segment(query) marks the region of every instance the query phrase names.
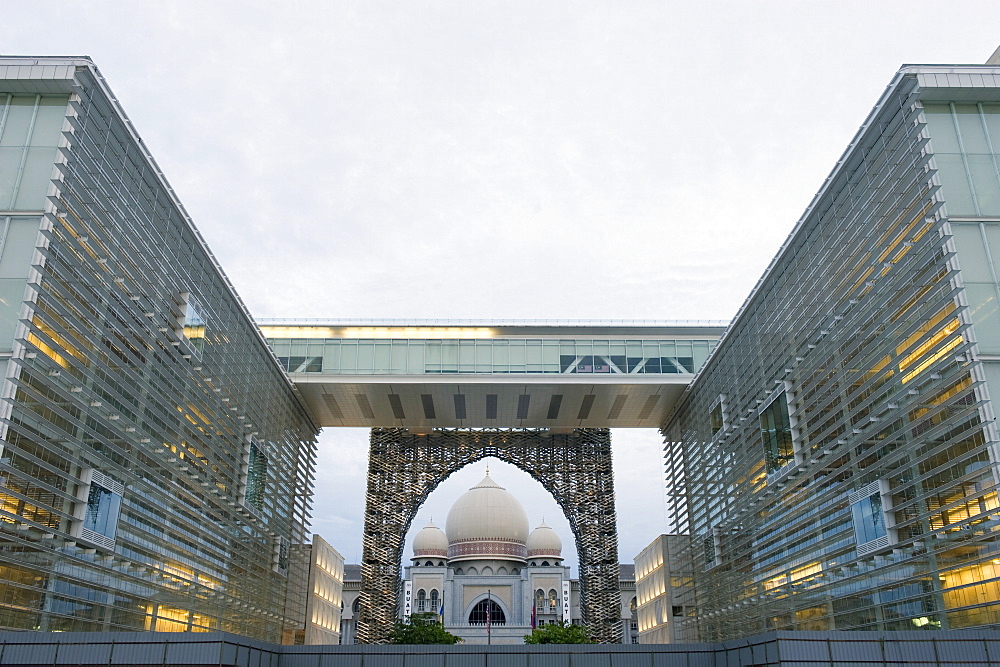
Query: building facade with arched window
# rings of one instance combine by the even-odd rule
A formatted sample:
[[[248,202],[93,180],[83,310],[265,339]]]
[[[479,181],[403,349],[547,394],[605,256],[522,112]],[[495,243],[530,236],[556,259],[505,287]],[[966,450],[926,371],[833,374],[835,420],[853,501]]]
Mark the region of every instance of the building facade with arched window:
[[[430,522],[414,536],[411,564],[405,568],[400,614],[407,614],[406,597],[410,599],[409,614],[432,613],[440,616],[447,630],[471,644],[520,644],[533,628],[563,621],[580,624],[579,582],[570,578],[570,568],[563,565],[562,540],[543,520],[534,530],[530,530],[528,517],[521,503],[487,473],[483,480],[457,499],[449,512],[444,529]],[[345,612],[342,624],[343,643],[354,643],[356,619],[360,610],[356,602],[361,583],[350,580],[352,572],[361,575],[356,566],[347,566],[348,579],[345,583]],[[629,603],[635,595],[632,565],[621,565],[622,605],[625,643],[631,643]]]
[[[444,530],[431,522],[414,537],[411,565],[406,568],[404,586],[411,594],[411,613],[433,613],[441,616],[447,629],[470,643],[521,643],[534,625],[566,620],[572,622],[580,613],[571,606],[569,614],[565,613],[562,600],[563,585],[569,583],[569,568],[563,565],[561,539],[544,521],[530,533],[527,514],[519,501],[491,478],[488,472],[483,480],[457,499],[449,512]]]

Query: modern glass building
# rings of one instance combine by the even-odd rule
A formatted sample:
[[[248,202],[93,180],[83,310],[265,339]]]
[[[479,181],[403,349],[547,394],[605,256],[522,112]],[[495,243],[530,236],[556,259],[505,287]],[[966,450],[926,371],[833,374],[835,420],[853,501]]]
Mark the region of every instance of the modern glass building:
[[[306,604],[307,559],[291,557],[293,546],[305,543],[318,426],[366,426],[418,438],[452,429],[525,430],[553,437],[616,426],[663,426],[674,511],[669,566],[684,578],[669,594],[671,636],[713,641],[773,630],[912,630],[1000,625],[1000,504],[997,497],[998,438],[991,399],[1000,387],[1000,66],[905,67],[898,73],[726,333],[715,323],[617,322],[272,322],[258,329],[92,62],[84,58],[0,58],[0,356],[5,370],[0,395],[0,628],[48,630],[222,630],[271,641],[305,634]],[[336,628],[335,596],[323,595],[329,607],[308,617],[327,630]],[[594,552],[611,543],[613,531],[594,541]],[[661,567],[651,555],[641,578]],[[667,614],[665,584],[657,617]]]
[[[222,630],[272,641],[280,640],[283,628],[301,628],[304,600],[286,599],[290,545],[304,542],[317,429],[267,344],[94,65],[85,58],[0,58],[0,355],[5,363],[0,405],[0,627],[49,630]]]
[[[676,511],[672,529],[692,536],[686,552],[697,580],[690,602],[698,607],[698,618],[684,620],[705,640],[745,636],[769,630],[948,629],[1000,625],[1000,506],[997,499],[997,436],[992,398],[1000,395],[1000,66],[906,66],[898,72],[666,424],[667,465]]]

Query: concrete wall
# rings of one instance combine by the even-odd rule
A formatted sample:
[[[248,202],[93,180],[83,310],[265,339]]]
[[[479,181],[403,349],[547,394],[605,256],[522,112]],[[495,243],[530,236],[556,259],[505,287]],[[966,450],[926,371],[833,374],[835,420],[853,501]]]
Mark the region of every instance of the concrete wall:
[[[659,645],[423,646],[282,646],[222,633],[58,633],[0,632],[0,665],[124,665],[270,667],[720,667],[744,665],[831,667],[896,664],[949,665],[1000,665],[1000,631],[974,630],[943,632],[781,632],[713,644]]]

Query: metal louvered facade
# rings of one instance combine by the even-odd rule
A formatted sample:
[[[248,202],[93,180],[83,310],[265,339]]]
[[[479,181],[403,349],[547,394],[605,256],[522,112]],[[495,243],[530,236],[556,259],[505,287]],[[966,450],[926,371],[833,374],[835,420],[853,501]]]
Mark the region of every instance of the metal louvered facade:
[[[697,628],[701,640],[742,637],[770,630],[915,630],[1000,625],[1000,507],[997,500],[997,440],[990,395],[1000,396],[1000,330],[997,323],[998,267],[990,252],[990,240],[1000,237],[1000,67],[904,67],[892,82],[665,425],[667,473],[675,513],[671,530],[690,534],[685,557],[697,577],[688,603],[698,606],[698,618],[678,621]]]
[[[283,629],[299,627],[305,600],[286,600],[290,545],[305,542],[317,430],[265,341],[92,63],[84,59],[0,59],[0,172],[15,175],[0,186],[0,221],[4,226],[0,265],[0,345],[7,370],[3,385],[0,475],[0,627],[57,631],[108,630],[225,631],[280,642]]]

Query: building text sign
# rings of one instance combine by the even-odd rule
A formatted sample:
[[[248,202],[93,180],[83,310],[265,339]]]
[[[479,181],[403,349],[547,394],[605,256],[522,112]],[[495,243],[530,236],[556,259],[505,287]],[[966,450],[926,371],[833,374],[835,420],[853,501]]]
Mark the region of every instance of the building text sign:
[[[570,587],[570,581],[562,581],[562,620],[567,623],[571,623]]]
[[[412,609],[412,581],[404,581],[404,593],[403,616],[404,623],[410,619]]]

